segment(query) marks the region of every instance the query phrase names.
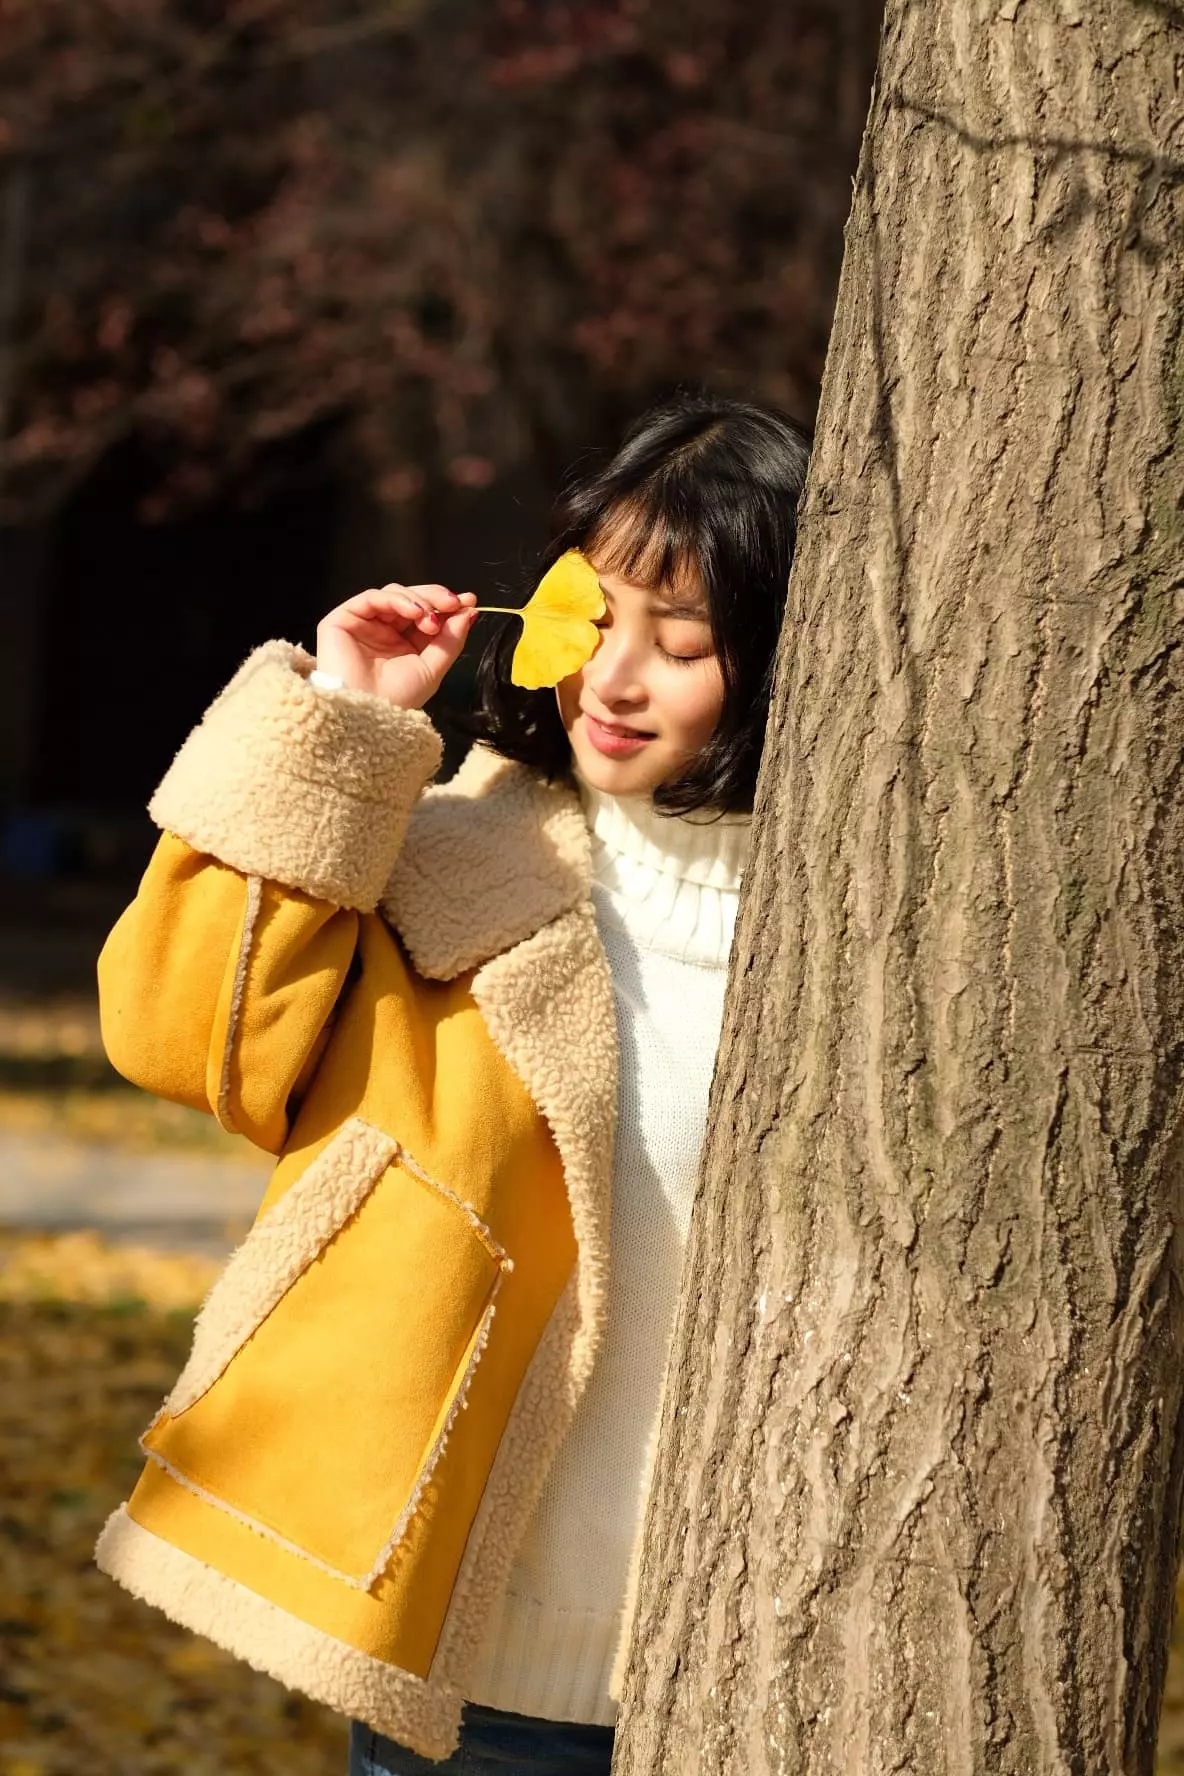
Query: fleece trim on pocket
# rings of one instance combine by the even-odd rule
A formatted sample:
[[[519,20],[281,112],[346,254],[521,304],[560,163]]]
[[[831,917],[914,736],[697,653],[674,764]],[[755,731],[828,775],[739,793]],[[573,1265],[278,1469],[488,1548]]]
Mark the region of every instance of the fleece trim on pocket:
[[[424,1499],[486,1347],[503,1278],[513,1263],[469,1203],[423,1170],[394,1138],[355,1117],[346,1123],[305,1172],[263,1216],[228,1264],[198,1317],[191,1356],[175,1387],[140,1439],[145,1455],[195,1496],[352,1587],[369,1590],[384,1573]]]
[[[190,1356],[153,1424],[165,1413],[177,1417],[211,1387],[253,1331],[358,1207],[400,1152],[397,1140],[360,1118],[350,1118],[279,1200],[264,1213],[229,1259],[196,1318]]]

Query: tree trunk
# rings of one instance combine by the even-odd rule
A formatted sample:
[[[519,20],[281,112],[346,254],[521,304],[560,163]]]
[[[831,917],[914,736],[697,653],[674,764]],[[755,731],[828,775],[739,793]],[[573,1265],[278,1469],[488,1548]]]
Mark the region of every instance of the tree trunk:
[[[1184,1480],[1184,1315],[1176,1225],[1184,1176],[1184,512],[1184,104],[1184,11],[1172,0],[891,0],[852,216],[775,688],[670,1368],[614,1769],[615,1774],[1150,1773],[1162,1694]]]

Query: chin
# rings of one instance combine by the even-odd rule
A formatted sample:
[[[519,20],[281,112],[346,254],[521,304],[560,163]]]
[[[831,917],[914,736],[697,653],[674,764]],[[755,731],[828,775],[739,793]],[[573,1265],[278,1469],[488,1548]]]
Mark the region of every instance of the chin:
[[[661,771],[655,772],[654,766],[648,761],[637,759],[614,760],[589,747],[575,752],[575,759],[584,778],[595,788],[614,794],[649,794],[663,779]]]

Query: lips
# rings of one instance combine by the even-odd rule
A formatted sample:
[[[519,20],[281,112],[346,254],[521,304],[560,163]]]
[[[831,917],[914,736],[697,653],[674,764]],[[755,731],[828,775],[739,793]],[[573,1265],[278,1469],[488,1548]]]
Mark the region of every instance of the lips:
[[[620,724],[609,723],[593,716],[589,712],[585,711],[586,718],[607,733],[622,738],[650,738],[655,737],[652,733]]]
[[[583,710],[586,723],[585,732],[588,743],[599,753],[610,759],[625,760],[639,755],[647,744],[656,735],[622,724],[607,724]]]

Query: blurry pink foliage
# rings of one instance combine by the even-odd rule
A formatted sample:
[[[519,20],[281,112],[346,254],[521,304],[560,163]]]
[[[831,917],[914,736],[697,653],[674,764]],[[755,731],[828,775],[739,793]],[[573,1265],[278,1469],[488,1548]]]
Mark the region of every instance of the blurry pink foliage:
[[[0,181],[22,181],[26,221],[19,276],[4,492],[10,516],[50,509],[105,448],[133,431],[150,442],[161,471],[151,510],[160,516],[247,478],[273,445],[318,422],[348,447],[381,498],[410,499],[433,474],[478,487],[527,454],[549,472],[665,386],[695,380],[781,402],[808,418],[821,372],[850,187],[875,58],[879,0],[786,0],[778,7],[738,7],[725,0],[185,0],[0,0]]]

